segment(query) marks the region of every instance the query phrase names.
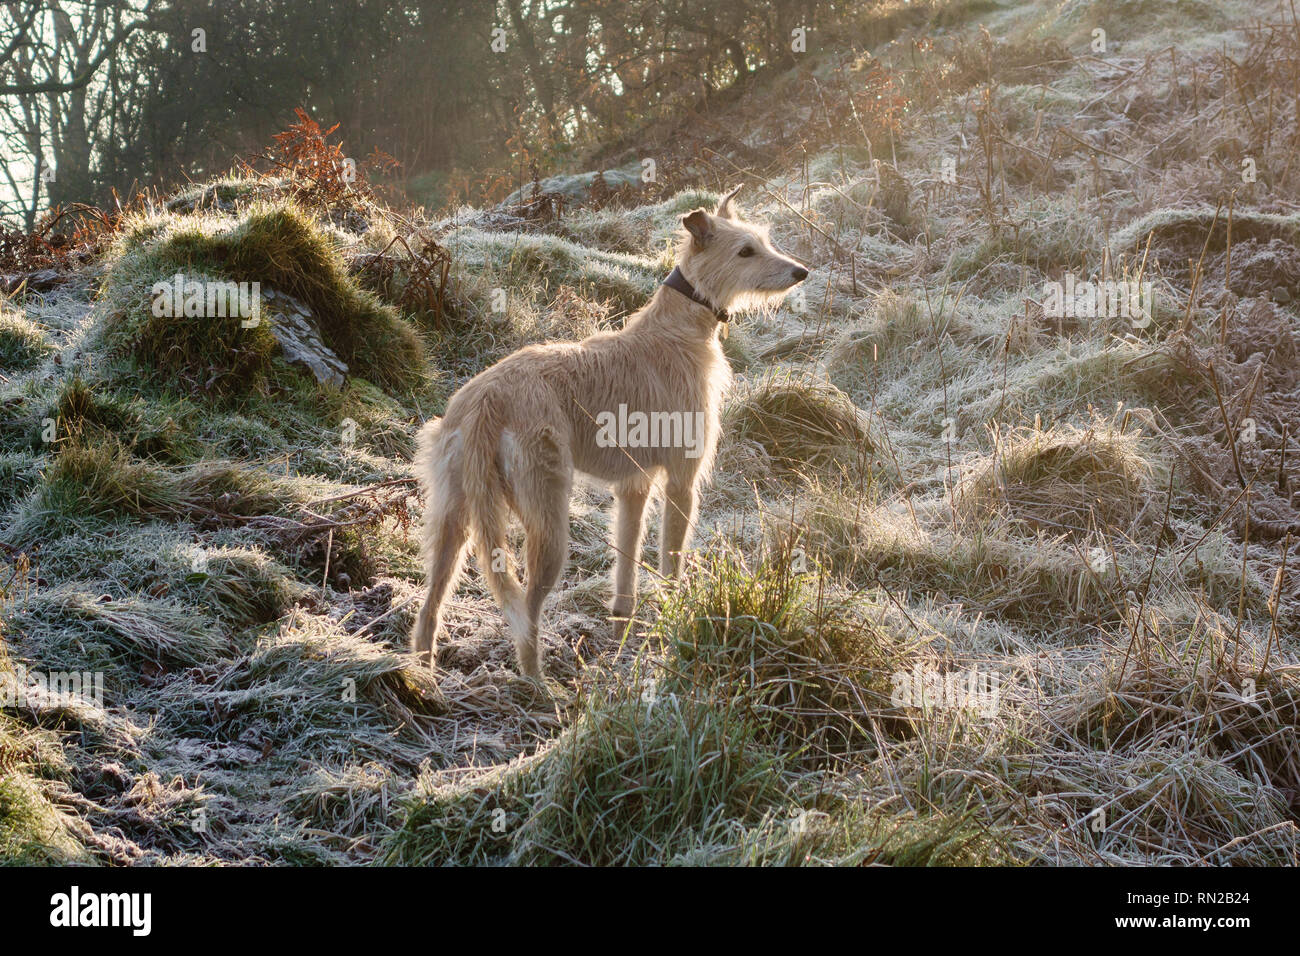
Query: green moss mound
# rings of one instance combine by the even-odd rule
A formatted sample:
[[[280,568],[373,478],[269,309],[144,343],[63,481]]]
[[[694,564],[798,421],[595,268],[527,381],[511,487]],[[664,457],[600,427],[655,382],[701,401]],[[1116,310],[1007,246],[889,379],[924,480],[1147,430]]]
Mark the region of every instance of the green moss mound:
[[[41,766],[37,754],[38,741],[46,751],[52,747],[57,753],[58,744],[0,713],[0,866],[27,866],[64,865],[87,862],[88,854],[73,834],[70,819],[49,800],[33,772],[48,772],[54,768]],[[0,678],[12,675],[0,658]]]
[[[347,272],[332,237],[294,205],[255,207],[240,218],[156,216],[139,220],[128,227],[112,256],[104,288],[108,311],[104,333],[108,346],[131,357],[153,385],[180,385],[225,397],[265,388],[275,367],[278,346],[270,324],[277,320],[263,310],[260,322],[252,326],[238,316],[205,318],[153,315],[152,300],[155,283],[182,281],[255,282],[299,299],[311,310],[325,344],[347,363],[351,372],[398,393],[416,387],[423,373],[423,349],[416,332],[392,309],[359,288]]]
[[[15,371],[27,371],[37,366],[54,348],[40,328],[22,315],[0,311],[0,369]]]
[[[292,507],[304,492],[259,471],[223,461],[205,461],[183,470],[169,470],[151,462],[135,460],[119,443],[108,441],[94,444],[69,443],[51,466],[47,467],[34,494],[23,505],[9,531],[13,541],[30,544],[66,533],[68,521],[80,526],[124,516],[142,520],[161,518],[218,521],[222,515],[241,516],[279,514]]]

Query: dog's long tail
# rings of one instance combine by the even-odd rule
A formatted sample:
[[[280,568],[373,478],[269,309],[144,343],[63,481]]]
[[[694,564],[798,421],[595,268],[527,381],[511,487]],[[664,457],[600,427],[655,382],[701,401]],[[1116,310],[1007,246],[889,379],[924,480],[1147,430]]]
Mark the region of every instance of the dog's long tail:
[[[428,423],[420,433],[416,460],[425,500],[424,529],[422,539],[428,584],[428,594],[411,634],[411,648],[432,661],[442,620],[441,607],[460,579],[467,542],[472,544],[480,570],[513,629],[527,628],[525,603],[507,536],[509,489],[498,459],[503,420],[489,400],[450,425],[446,419]]]
[[[461,437],[453,430],[448,434],[444,421],[434,420],[427,423],[419,434],[415,461],[425,507],[421,542],[427,577],[427,594],[411,633],[411,649],[431,662],[436,654],[435,642],[441,627],[441,608],[448,594],[453,591],[462,571],[468,528],[464,513],[463,492],[459,472],[455,464]]]
[[[515,633],[526,632],[528,619],[514,555],[507,538],[508,518],[508,502],[514,500],[500,461],[504,416],[499,413],[495,402],[489,399],[476,408],[465,423],[461,475],[465,496],[466,514],[478,566],[498,604],[506,615],[508,623]]]

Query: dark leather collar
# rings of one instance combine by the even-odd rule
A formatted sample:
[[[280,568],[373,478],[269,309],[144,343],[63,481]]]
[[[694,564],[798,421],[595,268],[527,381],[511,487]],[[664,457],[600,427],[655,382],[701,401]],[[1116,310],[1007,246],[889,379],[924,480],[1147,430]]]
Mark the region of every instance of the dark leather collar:
[[[729,318],[728,312],[724,309],[717,308],[705,298],[699,294],[690,282],[684,277],[679,268],[675,267],[664,280],[662,284],[686,296],[694,302],[707,308],[714,314],[718,322],[725,323]]]

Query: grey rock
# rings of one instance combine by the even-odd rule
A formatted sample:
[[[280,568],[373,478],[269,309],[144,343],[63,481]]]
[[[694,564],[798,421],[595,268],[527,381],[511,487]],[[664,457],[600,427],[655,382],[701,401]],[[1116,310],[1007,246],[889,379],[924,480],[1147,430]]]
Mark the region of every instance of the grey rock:
[[[299,300],[277,290],[262,288],[263,319],[270,319],[271,330],[276,339],[287,362],[306,366],[320,383],[339,387],[343,385],[349,369],[339,356],[324,343],[318,326],[309,308]]]
[[[533,199],[542,194],[555,194],[563,196],[571,203],[583,202],[588,198],[597,177],[601,177],[611,190],[627,186],[639,189],[641,185],[641,163],[635,160],[620,167],[603,171],[594,171],[578,174],[553,176],[535,183],[528,183],[512,193],[500,204],[500,208],[508,208]]]
[[[41,269],[30,273],[7,275],[0,276],[0,290],[7,294],[11,294],[24,287],[29,292],[45,292],[51,290],[69,277],[54,269]]]

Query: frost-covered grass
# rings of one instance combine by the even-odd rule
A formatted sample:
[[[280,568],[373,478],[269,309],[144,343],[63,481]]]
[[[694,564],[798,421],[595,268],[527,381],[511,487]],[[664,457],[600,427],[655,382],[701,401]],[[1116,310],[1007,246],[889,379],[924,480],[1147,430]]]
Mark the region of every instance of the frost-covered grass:
[[[103,671],[103,701],[39,698],[0,707],[0,859],[12,862],[530,864],[1285,864],[1300,853],[1296,555],[1280,560],[1295,513],[1278,468],[1296,488],[1296,453],[1279,462],[1280,427],[1293,419],[1300,332],[1295,215],[1281,202],[1293,188],[1294,102],[1227,79],[1218,46],[1277,81],[1297,55],[1280,30],[1264,52],[1227,15],[1268,4],[1037,4],[937,2],[864,11],[874,59],[893,69],[913,108],[891,142],[864,144],[854,129],[770,183],[748,182],[740,205],[814,268],[800,298],[769,314],[737,316],[724,347],[737,375],[686,581],[668,587],[647,571],[632,636],[623,641],[607,623],[609,495],[584,485],[574,490],[569,568],[545,610],[546,686],[517,677],[504,624],[475,573],[452,599],[436,675],[405,653],[405,636],[422,595],[410,458],[415,430],[466,380],[518,346],[617,327],[670,267],[669,243],[682,213],[714,202],[723,167],[656,202],[571,209],[556,221],[502,225],[489,209],[414,224],[453,256],[443,322],[401,313],[347,270],[358,253],[384,250],[401,225],[378,216],[357,236],[286,204],[273,184],[231,179],[193,185],[131,225],[91,280],[5,304],[0,321],[0,671]],[[355,370],[340,389],[284,363],[265,334],[150,316],[148,286],[176,272],[278,284],[313,306],[326,340]],[[1143,277],[1157,288],[1151,323],[1044,313],[1044,285],[1069,271],[1080,280]],[[1092,26],[1119,16],[1128,25],[1109,70],[1089,50]],[[730,106],[727,123],[744,128],[760,88]],[[1243,185],[1238,158],[1248,146],[1265,176]],[[1207,130],[1191,116],[1248,96]],[[1198,62],[1196,87],[1163,53]],[[1234,188],[1232,242],[1217,203]],[[914,48],[907,30],[937,34],[933,46]],[[955,158],[957,183],[942,182],[942,157]],[[816,70],[866,69],[831,57]],[[1224,442],[1252,420],[1254,441]],[[1266,146],[1250,123],[1273,120]]]

